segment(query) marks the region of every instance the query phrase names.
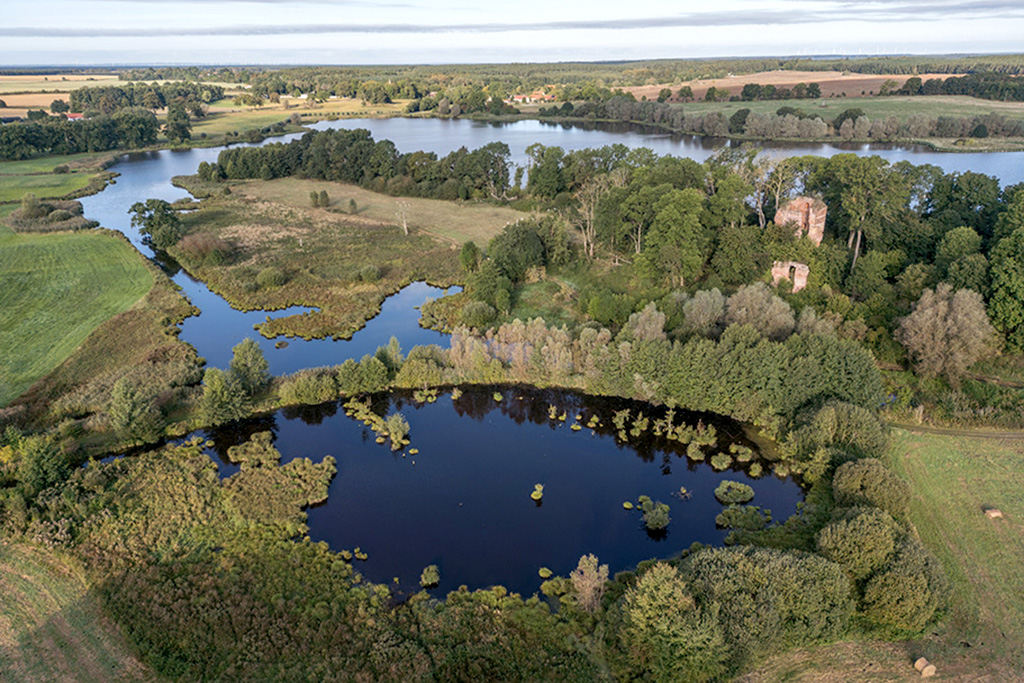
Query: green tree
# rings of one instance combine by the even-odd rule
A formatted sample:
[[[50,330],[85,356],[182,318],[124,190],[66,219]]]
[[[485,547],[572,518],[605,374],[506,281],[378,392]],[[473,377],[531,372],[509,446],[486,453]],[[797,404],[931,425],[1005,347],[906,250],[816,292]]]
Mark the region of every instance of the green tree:
[[[989,321],[981,295],[965,288],[954,292],[951,286],[941,282],[934,290],[926,289],[916,304],[911,314],[900,320],[896,336],[908,351],[918,373],[928,376],[941,375],[956,386],[971,365],[993,353],[995,349],[994,329]]]
[[[135,202],[128,211],[132,214],[131,224],[147,237],[153,246],[159,249],[166,249],[177,243],[183,235],[178,215],[168,202],[158,199],[148,199],[144,202]]]
[[[246,338],[232,349],[233,354],[230,364],[230,373],[234,375],[248,395],[252,396],[263,390],[270,382],[269,365],[258,343],[251,338]]]
[[[668,88],[662,88],[659,92],[657,100],[659,103],[663,103],[671,99],[672,95],[672,91]]]
[[[151,401],[129,378],[125,377],[118,380],[112,389],[109,406],[107,410],[112,426],[122,438],[145,441],[153,440],[160,432],[160,414]]]
[[[894,473],[879,460],[872,458],[865,458],[845,463],[836,469],[832,482],[833,494],[836,504],[840,506],[873,506],[884,510],[897,519],[907,519],[911,493],[909,483]]]
[[[462,246],[460,253],[460,264],[463,271],[468,273],[475,272],[478,266],[480,254],[477,245],[472,241],[467,241]]]
[[[724,672],[730,651],[718,620],[718,604],[698,606],[680,573],[671,565],[659,562],[643,573],[635,585],[628,589],[622,599],[622,624],[620,638],[626,650],[639,668],[650,675],[650,680],[668,682],[717,680]]]
[[[319,193],[319,207],[324,208],[329,207],[330,203],[328,194],[326,190],[321,190]]]
[[[846,516],[825,526],[816,536],[816,548],[819,554],[839,564],[856,580],[864,580],[887,562],[895,550],[901,529],[886,511],[871,507],[854,509]]]
[[[1005,338],[1008,350],[1017,353],[1024,351],[1024,225],[1017,228],[998,242],[992,252],[990,313],[993,325]]]
[[[608,565],[599,565],[597,557],[591,553],[580,558],[577,568],[570,573],[570,577],[577,603],[585,611],[592,614],[596,612],[600,604],[609,575]]]
[[[165,128],[165,134],[170,141],[184,142],[191,139],[191,120],[186,110],[184,102],[180,100],[176,100],[171,102],[168,106]]]
[[[249,406],[248,398],[245,390],[238,378],[231,372],[226,373],[217,368],[209,368],[205,372],[203,381],[204,387],[200,403],[200,409],[203,420],[210,424],[221,424],[244,417],[247,413]]]
[[[683,190],[672,190],[660,198],[654,207],[655,214],[647,235],[647,243],[642,253],[641,267],[652,280],[667,278],[672,284],[682,287],[698,278],[709,255],[710,238],[701,221],[701,213],[703,206],[703,196],[697,189],[688,188]]]
[[[39,436],[31,436],[20,440],[16,448],[19,457],[18,470],[18,480],[27,499],[33,498],[42,491],[64,480],[69,476],[71,469],[67,458],[50,439]]]
[[[50,111],[55,114],[67,112],[70,108],[67,102],[61,99],[57,99],[51,102]]]

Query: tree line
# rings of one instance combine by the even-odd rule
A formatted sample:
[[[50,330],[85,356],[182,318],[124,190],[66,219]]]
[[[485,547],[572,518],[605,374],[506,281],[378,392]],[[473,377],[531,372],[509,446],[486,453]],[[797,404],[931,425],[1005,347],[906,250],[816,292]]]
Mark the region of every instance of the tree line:
[[[185,82],[152,83],[130,82],[123,85],[99,86],[79,88],[70,93],[69,104],[73,112],[93,112],[112,114],[124,108],[142,108],[154,110],[165,108],[172,102],[181,102],[194,117],[203,115],[202,106],[225,96],[223,86],[203,83]]]
[[[65,155],[86,152],[141,148],[155,143],[159,130],[159,124],[153,112],[144,108],[131,107],[117,110],[113,115],[103,114],[71,122],[62,116],[46,117],[34,121],[18,122],[0,126],[0,158],[7,160],[21,160],[49,154]]]

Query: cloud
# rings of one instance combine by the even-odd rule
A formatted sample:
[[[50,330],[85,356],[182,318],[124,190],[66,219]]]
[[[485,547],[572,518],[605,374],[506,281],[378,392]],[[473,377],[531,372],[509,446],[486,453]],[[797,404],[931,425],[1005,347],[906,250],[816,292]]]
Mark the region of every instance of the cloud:
[[[609,30],[811,24],[855,21],[864,22],[912,22],[960,19],[998,18],[1003,19],[1024,18],[1024,8],[1018,0],[966,0],[955,2],[940,0],[902,0],[896,3],[880,0],[862,0],[858,2],[810,3],[805,11],[789,9],[742,10],[684,13],[654,17],[512,23],[503,22],[430,24],[410,23],[383,23],[249,24],[214,26],[79,27],[67,28],[52,26],[18,27],[0,27],[0,36],[30,38],[115,37],[146,37],[349,34],[418,34],[527,32]],[[256,0],[270,3],[276,0]]]

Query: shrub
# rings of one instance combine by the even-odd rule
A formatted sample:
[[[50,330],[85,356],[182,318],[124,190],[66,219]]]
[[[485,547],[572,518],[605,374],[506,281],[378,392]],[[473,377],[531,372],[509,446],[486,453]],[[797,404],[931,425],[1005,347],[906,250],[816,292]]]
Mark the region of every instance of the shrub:
[[[266,267],[257,274],[256,281],[259,287],[266,289],[278,287],[283,285],[287,282],[287,278],[281,270],[275,267]]]
[[[645,524],[648,530],[656,532],[664,530],[671,521],[669,505],[663,503],[659,501],[653,501],[645,496],[641,498],[641,508]]]
[[[53,168],[53,174],[65,174],[69,173],[70,168],[66,165],[62,164]]]
[[[377,266],[372,264],[368,264],[359,269],[358,275],[359,279],[365,282],[371,283],[379,280],[381,276],[381,269]]]
[[[279,394],[283,402],[293,404],[315,405],[334,400],[338,395],[338,385],[332,372],[326,369],[314,369],[300,372],[285,379],[280,389]]]
[[[178,247],[187,259],[199,263],[206,263],[214,265],[221,265],[228,261],[233,251],[232,245],[224,240],[207,234],[192,234],[184,237],[179,244]]]
[[[246,415],[248,408],[248,398],[244,388],[237,377],[231,372],[226,373],[217,368],[210,368],[205,371],[203,382],[204,388],[200,404],[201,415],[208,424],[219,424],[238,419]]]
[[[495,319],[497,314],[494,308],[485,302],[479,301],[473,301],[463,307],[460,318],[462,323],[468,327],[477,328],[484,328],[490,325]]]
[[[776,340],[784,339],[791,334],[795,326],[795,319],[792,309],[785,301],[774,295],[765,283],[759,282],[751,285],[744,286],[726,300],[725,309],[725,323],[729,325],[736,324],[753,326],[761,335]]]
[[[716,488],[714,492],[715,497],[721,504],[741,504],[746,503],[753,499],[754,495],[754,490],[750,486],[743,483],[730,480],[723,480]]]
[[[948,586],[937,562],[916,540],[908,537],[903,541],[889,565],[870,578],[864,589],[863,606],[865,615],[876,624],[903,633],[916,633],[921,631],[933,617],[939,609],[945,606],[948,596]]]
[[[843,464],[836,470],[833,480],[833,494],[837,505],[842,506],[871,505],[880,508],[898,519],[905,519],[909,513],[910,487],[909,483],[901,478],[876,459],[869,458]]]
[[[862,580],[868,577],[889,560],[896,547],[896,543],[901,530],[889,514],[876,508],[853,508],[845,513],[845,517],[829,524],[819,531],[816,537],[816,547],[819,554],[839,564],[856,580]]]
[[[717,604],[699,606],[689,592],[683,576],[672,566],[659,562],[646,571],[632,587],[627,590],[622,600],[622,628],[619,635],[624,647],[638,667],[654,681],[699,681],[716,680],[724,673],[729,651],[718,617],[719,609]]]
[[[269,365],[265,358],[261,349],[256,341],[251,338],[246,338],[232,349],[233,355],[230,365],[230,370],[237,378],[245,391],[251,396],[264,389],[270,381]]]
[[[48,211],[48,207],[40,202],[34,193],[26,193],[21,200],[21,217],[27,219],[37,219],[47,215]]]
[[[160,415],[150,400],[127,378],[121,378],[113,386],[109,405],[107,409],[111,425],[123,439],[148,441],[154,439],[161,430]]]
[[[720,618],[726,640],[735,650],[739,663],[791,647],[832,640],[845,632],[853,609],[849,580],[840,566],[821,557],[801,552],[752,547],[703,549],[691,555],[684,564],[683,575],[689,577],[693,594],[701,605],[721,605]]]
[[[47,220],[54,223],[66,221],[72,218],[72,214],[68,211],[63,209],[59,209],[49,212]]]
[[[737,505],[729,505],[716,516],[716,526],[723,528],[747,531],[758,531],[764,529],[771,520],[770,513],[757,506]]]
[[[424,568],[421,574],[420,581],[421,587],[426,588],[434,587],[438,585],[440,580],[438,566],[433,564]]]

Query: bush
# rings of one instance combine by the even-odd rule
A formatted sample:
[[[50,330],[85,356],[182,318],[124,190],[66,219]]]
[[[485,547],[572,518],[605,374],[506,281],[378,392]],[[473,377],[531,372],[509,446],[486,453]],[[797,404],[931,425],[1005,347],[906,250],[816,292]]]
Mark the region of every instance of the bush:
[[[440,580],[438,565],[429,565],[421,572],[420,583],[421,587],[426,588],[434,587],[438,585]]]
[[[801,552],[750,547],[702,549],[685,560],[683,575],[689,577],[693,594],[701,605],[721,605],[720,618],[726,640],[734,649],[739,663],[792,647],[833,640],[845,632],[853,609],[849,580],[840,566],[821,557]]]
[[[463,325],[473,328],[484,328],[493,323],[496,318],[497,312],[491,305],[481,301],[473,301],[463,307],[460,318]]]
[[[256,281],[259,286],[264,289],[278,287],[283,285],[287,282],[287,278],[280,269],[273,267],[268,267],[263,269],[257,274]]]
[[[910,489],[909,483],[901,478],[876,459],[869,458],[843,464],[836,470],[833,480],[833,494],[837,505],[842,506],[868,505],[881,508],[897,519],[906,519],[909,513]]]
[[[819,554],[841,565],[853,579],[860,581],[870,576],[888,561],[895,549],[901,531],[891,516],[883,510],[868,508],[854,508],[847,511],[842,518],[829,524],[819,531],[816,537],[816,547]]]
[[[246,338],[232,349],[233,355],[230,365],[230,372],[235,375],[246,392],[251,396],[263,390],[268,384],[270,380],[269,365],[265,358],[263,353],[257,342],[251,338]]]
[[[699,607],[689,592],[683,576],[672,566],[658,562],[643,574],[634,586],[627,590],[622,600],[622,626],[619,639],[635,664],[654,681],[699,681],[716,680],[724,673],[729,651],[718,617],[719,609],[717,603]]]
[[[70,211],[62,209],[52,210],[48,215],[46,219],[50,222],[56,223],[69,220],[73,217]]]
[[[770,513],[757,506],[737,505],[729,505],[715,517],[716,527],[746,531],[758,531],[764,529],[771,520]]]
[[[280,389],[279,394],[284,403],[294,404],[316,405],[337,399],[339,393],[338,386],[334,374],[326,369],[313,369],[300,372],[285,379]]]
[[[198,263],[206,263],[214,265],[221,265],[228,261],[233,251],[232,245],[224,240],[211,235],[201,234],[191,234],[182,239],[178,247],[188,260]]]
[[[69,173],[69,166],[61,164],[53,168],[53,174],[65,174]]]
[[[714,492],[715,497],[721,504],[741,504],[746,503],[753,499],[754,495],[754,490],[749,485],[731,480],[723,480],[716,488]]]
[[[364,282],[370,283],[378,281],[381,277],[382,273],[380,268],[377,265],[369,264],[364,266],[359,270],[358,275],[359,279]]]
[[[648,530],[656,532],[664,530],[671,521],[669,505],[663,503],[659,501],[652,501],[645,496],[641,500],[641,508],[645,524]]]
[[[948,598],[948,586],[937,562],[916,540],[908,537],[903,541],[889,565],[870,578],[864,589],[863,606],[865,615],[873,622],[901,634],[920,632],[935,615],[937,611],[944,607]]]
[[[243,386],[233,373],[226,373],[217,368],[210,368],[205,371],[203,382],[204,388],[200,404],[201,417],[209,424],[220,424],[245,417],[248,410],[248,397]]]

